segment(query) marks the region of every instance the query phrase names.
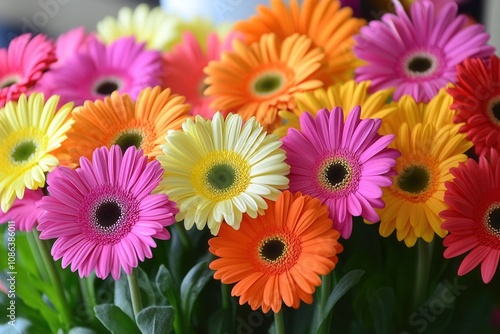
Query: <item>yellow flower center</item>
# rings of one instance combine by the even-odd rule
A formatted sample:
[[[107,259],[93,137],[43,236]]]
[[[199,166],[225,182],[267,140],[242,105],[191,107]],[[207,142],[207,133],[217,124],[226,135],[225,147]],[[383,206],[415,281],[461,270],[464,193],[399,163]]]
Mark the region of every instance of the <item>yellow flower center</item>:
[[[211,152],[203,157],[193,168],[191,175],[191,180],[194,187],[198,193],[214,202],[230,199],[238,195],[242,192],[246,190],[250,182],[250,166],[248,162],[243,159],[240,155],[232,151],[218,151]]]
[[[5,174],[20,174],[37,164],[40,156],[46,149],[48,143],[48,139],[45,134],[38,129],[32,127],[28,128],[24,128],[16,132],[10,133],[6,138],[2,140],[2,145],[0,145],[0,170]]]
[[[398,174],[395,179],[395,181],[390,189],[398,196],[412,202],[419,203],[427,201],[437,189],[438,184],[439,170],[436,161],[431,157],[420,155],[411,155],[408,157],[404,157],[400,158],[396,167]]]

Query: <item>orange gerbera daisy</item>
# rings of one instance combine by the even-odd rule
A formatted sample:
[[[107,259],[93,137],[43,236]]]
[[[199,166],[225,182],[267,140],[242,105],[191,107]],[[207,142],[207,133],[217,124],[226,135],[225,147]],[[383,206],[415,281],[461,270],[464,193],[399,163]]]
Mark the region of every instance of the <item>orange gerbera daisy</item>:
[[[295,33],[304,34],[313,39],[314,45],[322,48],[326,56],[325,61],[327,69],[325,73],[325,85],[330,85],[340,81],[344,81],[353,78],[353,70],[359,65],[359,61],[355,57],[353,51],[354,41],[353,36],[358,33],[361,27],[366,24],[365,20],[352,17],[353,13],[352,9],[348,6],[341,8],[341,1],[304,0],[301,7],[297,0],[290,0],[290,8],[281,0],[272,0],[270,8],[263,5],[257,7],[258,14],[248,19],[235,23],[235,30],[243,32],[248,43],[256,42],[264,34],[274,31],[281,40]]]
[[[344,249],[338,242],[339,232],[332,228],[332,220],[328,218],[328,207],[322,204],[320,200],[300,193],[293,194],[288,191],[283,191],[275,202],[267,201],[269,207],[264,214],[253,219],[244,214],[240,229],[236,230],[226,224],[222,225],[218,236],[209,240],[210,252],[221,258],[211,261],[210,268],[216,271],[213,278],[220,279],[225,284],[237,283],[232,290],[232,296],[240,296],[240,304],[248,303],[254,311],[261,306],[264,313],[271,309],[275,312],[279,312],[283,302],[290,307],[298,308],[301,300],[309,304],[312,303],[315,287],[321,284],[320,275],[325,275],[332,271],[338,261],[337,255]]]
[[[259,41],[248,45],[236,39],[233,44],[234,51],[223,53],[220,61],[211,61],[205,70],[207,77],[204,82],[209,85],[204,94],[214,96],[211,106],[217,110],[235,111],[247,120],[253,116],[266,128],[279,124],[281,120],[277,117],[278,109],[292,110],[295,106],[293,93],[312,90],[322,86],[322,81],[318,80],[319,69],[324,55],[320,48],[314,47],[311,39],[304,35],[294,34],[280,42],[275,34],[266,34]]]
[[[90,159],[94,150],[103,146],[119,145],[123,152],[130,146],[135,146],[143,150],[150,160],[162,152],[160,147],[168,130],[173,129],[180,129],[183,122],[190,117],[189,112],[190,106],[184,103],[185,97],[171,93],[170,89],[163,90],[159,86],[152,88],[147,88],[141,91],[135,103],[129,95],[113,92],[111,96],[94,102],[88,101],[81,107],[77,108],[72,112],[75,122],[71,130],[67,133],[68,138],[63,144],[58,154],[62,164],[74,167],[78,165],[79,159],[83,156]]]

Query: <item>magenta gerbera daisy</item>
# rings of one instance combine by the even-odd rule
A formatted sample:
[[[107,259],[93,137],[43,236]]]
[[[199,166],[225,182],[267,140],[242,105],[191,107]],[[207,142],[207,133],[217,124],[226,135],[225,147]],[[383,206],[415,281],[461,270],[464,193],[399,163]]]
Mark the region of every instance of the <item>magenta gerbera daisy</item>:
[[[219,60],[220,56],[223,51],[231,50],[231,42],[238,37],[238,33],[230,33],[222,42],[216,33],[208,34],[206,50],[205,52],[199,42],[191,32],[184,33],[182,43],[176,46],[173,51],[164,54],[164,59],[163,82],[164,86],[172,89],[172,92],[186,97],[186,102],[192,105],[190,115],[200,115],[207,119],[211,119],[217,110],[209,107],[214,98],[211,96],[202,95],[206,86],[204,82],[206,76],[204,69],[211,60]]]
[[[0,49],[0,107],[3,107],[7,101],[16,100],[39,80],[45,70],[56,60],[55,55],[55,49],[53,43],[43,35],[37,35],[32,38],[31,34],[24,34],[11,41],[7,49]]]
[[[56,93],[61,96],[61,103],[74,102],[76,106],[80,106],[87,100],[95,101],[109,95],[116,90],[122,93],[128,93],[134,100],[141,90],[147,87],[152,87],[160,84],[161,54],[157,51],[145,49],[144,43],[137,43],[134,37],[123,37],[108,45],[94,38],[89,40],[84,51],[76,53],[73,57],[69,58],[60,66],[48,72],[39,83],[38,88],[49,96]]]
[[[445,220],[441,227],[449,232],[443,242],[446,249],[444,253],[444,258],[453,258],[469,252],[463,260],[458,270],[458,275],[465,275],[480,264],[483,282],[489,283],[495,274],[500,256],[500,158],[497,151],[491,150],[489,163],[485,156],[479,157],[479,162],[471,159],[450,170],[454,177],[452,181],[446,182],[446,190],[444,198],[449,207],[440,214]]]
[[[64,167],[59,168],[59,176],[52,177],[48,189],[50,196],[45,196],[39,205],[45,211],[41,216],[37,229],[41,231],[40,238],[45,239],[57,238],[51,252],[55,260],[62,258],[62,267],[67,267],[71,262],[71,270],[79,272],[80,277],[88,276],[94,269],[97,276],[104,280],[110,273],[116,281],[120,276],[120,267],[129,275],[132,269],[138,266],[138,260],[152,257],[151,247],[157,246],[153,238],[166,240],[170,238],[170,233],[164,228],[176,222],[174,216],[177,212],[175,205],[165,194],[151,194],[160,182],[163,171],[158,161],[148,162],[142,151],[130,146],[123,155],[120,147],[115,145],[109,151],[105,146],[95,150],[91,162],[86,158],[81,158],[80,167],[75,170]]]
[[[16,230],[23,231],[31,231],[35,226],[39,217],[43,212],[43,210],[37,207],[37,203],[44,197],[42,189],[33,190],[25,189],[24,196],[22,199],[16,198],[13,204],[5,214],[1,209],[0,212],[0,223],[4,223],[10,221],[14,221],[15,223]]]
[[[467,17],[463,15],[457,15],[457,3],[448,1],[437,13],[432,2],[428,1],[421,1],[411,4],[409,16],[399,2],[394,0],[396,14],[387,13],[383,15],[381,21],[372,21],[368,26],[361,28],[360,34],[355,37],[356,43],[354,50],[356,55],[367,63],[356,69],[356,78],[358,82],[366,80],[372,80],[371,87],[372,91],[386,88],[395,87],[394,100],[398,100],[403,94],[409,94],[418,102],[428,102],[438,91],[449,83],[456,81],[456,65],[470,57],[488,58],[494,51],[494,47],[487,45],[489,36],[484,30],[484,26],[479,24],[466,25]]]
[[[331,217],[334,223],[334,228],[340,231],[343,238],[349,238],[352,231],[352,216],[361,216],[372,222],[379,222],[379,217],[373,208],[381,208],[385,205],[381,199],[382,193],[381,187],[391,185],[392,168],[396,165],[395,159],[400,155],[399,151],[386,147],[394,140],[394,135],[381,136],[377,132],[381,125],[381,119],[360,119],[361,107],[357,106],[349,113],[344,124],[344,113],[340,107],[335,107],[330,114],[326,108],[318,111],[315,120],[310,113],[304,112],[300,118],[301,131],[291,128],[283,139],[283,148],[286,152],[287,157],[286,162],[292,167],[289,176],[290,181],[289,185],[292,192],[301,192],[318,198],[329,207]]]
[[[61,67],[67,60],[72,58],[76,53],[87,50],[87,45],[89,41],[96,38],[94,34],[87,34],[83,26],[71,30],[59,36],[56,41],[55,49],[57,61],[51,65],[51,68]]]

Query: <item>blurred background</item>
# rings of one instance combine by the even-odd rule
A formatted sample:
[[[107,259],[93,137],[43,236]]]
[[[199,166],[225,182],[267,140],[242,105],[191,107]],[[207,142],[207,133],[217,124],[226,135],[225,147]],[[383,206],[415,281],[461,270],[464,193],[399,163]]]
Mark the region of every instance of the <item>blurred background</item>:
[[[0,47],[5,47],[15,37],[24,32],[41,33],[54,37],[74,27],[85,26],[88,31],[95,31],[96,23],[106,16],[116,16],[119,9],[124,6],[134,7],[141,3],[147,3],[151,6],[162,5],[164,9],[177,14],[187,19],[199,16],[211,18],[215,23],[230,22],[246,17],[252,14],[256,5],[260,3],[269,3],[269,0],[162,0],[156,1],[110,0],[0,0]],[[500,49],[500,21],[498,17],[500,13],[500,0],[457,0],[460,4],[460,12],[468,15],[476,21],[485,24],[487,31],[492,35],[491,44]],[[378,19],[392,7],[391,0],[342,0],[346,4],[360,4],[355,13],[369,20]]]

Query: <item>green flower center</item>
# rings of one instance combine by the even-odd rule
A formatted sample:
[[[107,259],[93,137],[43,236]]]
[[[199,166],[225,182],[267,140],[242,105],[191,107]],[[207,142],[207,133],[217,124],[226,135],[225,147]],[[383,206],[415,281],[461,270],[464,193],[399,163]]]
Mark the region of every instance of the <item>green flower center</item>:
[[[130,132],[125,132],[119,135],[117,139],[116,139],[114,143],[120,147],[122,151],[123,154],[129,147],[134,146],[139,149],[140,148],[143,141],[143,136],[141,132],[137,131],[128,131]]]
[[[397,184],[400,189],[406,192],[414,194],[418,194],[425,191],[429,187],[430,181],[430,173],[424,166],[416,165],[405,168],[398,178]]]
[[[283,86],[285,82],[285,79],[282,73],[278,72],[267,72],[262,75],[257,77],[252,84],[253,91],[256,95],[261,96],[267,96],[272,95],[279,91]]]
[[[488,209],[485,214],[484,220],[485,224],[489,230],[495,234],[500,236],[500,203],[493,203]]]
[[[287,246],[284,240],[278,237],[268,239],[264,240],[259,249],[259,254],[262,259],[268,262],[273,263],[277,262],[282,259],[285,255],[287,250]]]
[[[15,77],[9,77],[0,82],[0,89],[6,88],[11,86],[17,83],[18,81],[19,80]]]
[[[11,158],[14,162],[19,163],[24,162],[30,159],[35,153],[37,149],[37,146],[35,142],[31,141],[25,141],[15,146],[11,154]]]
[[[224,164],[219,164],[213,166],[207,173],[206,178],[211,187],[218,190],[223,190],[231,188],[234,184],[236,177],[236,173],[234,169],[230,165]]]
[[[97,225],[103,229],[107,230],[117,224],[122,216],[122,210],[119,204],[114,201],[105,202],[100,204],[97,208],[95,212],[95,220],[94,220]]]

